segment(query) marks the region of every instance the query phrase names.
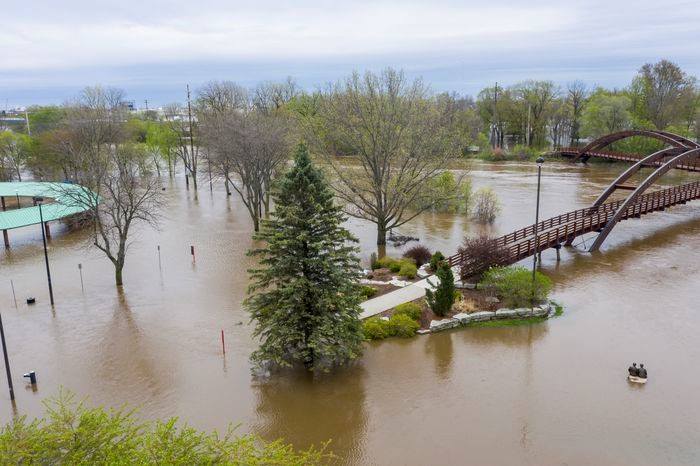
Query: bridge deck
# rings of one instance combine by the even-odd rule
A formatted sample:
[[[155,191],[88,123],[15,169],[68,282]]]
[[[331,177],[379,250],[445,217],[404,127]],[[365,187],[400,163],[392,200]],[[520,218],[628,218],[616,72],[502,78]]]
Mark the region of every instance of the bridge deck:
[[[598,151],[590,151],[586,152],[587,156],[611,160],[636,163],[642,159],[642,156],[634,154],[610,151]],[[555,151],[555,153],[565,157],[578,157],[580,154],[580,148],[570,147],[564,147]],[[697,161],[692,164],[682,164],[675,167],[677,169],[694,172],[700,172],[700,162]],[[659,167],[663,164],[663,160],[650,163],[645,163],[644,166],[651,167]]]
[[[534,224],[504,235],[494,240],[494,248],[507,248],[510,253],[509,264],[513,264],[538,252],[563,244],[567,241],[583,234],[600,230],[613,216],[624,200],[618,200],[603,204],[597,208],[584,208],[562,214],[539,222],[537,239],[534,235],[535,228]],[[623,215],[622,220],[635,218],[694,200],[700,199],[700,180],[682,185],[660,190],[642,195],[635,204],[631,205]],[[455,266],[463,262],[464,258],[461,252],[447,258],[451,266]]]

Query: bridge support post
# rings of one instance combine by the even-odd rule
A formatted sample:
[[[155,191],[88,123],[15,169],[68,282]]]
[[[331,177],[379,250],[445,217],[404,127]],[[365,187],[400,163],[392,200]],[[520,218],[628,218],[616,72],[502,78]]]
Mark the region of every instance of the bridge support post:
[[[561,244],[557,244],[555,247],[556,253],[556,258],[557,262],[560,262],[561,259],[560,252],[562,246]]]
[[[7,230],[1,230],[3,231],[3,235],[4,245],[5,249],[10,249],[9,238]]]

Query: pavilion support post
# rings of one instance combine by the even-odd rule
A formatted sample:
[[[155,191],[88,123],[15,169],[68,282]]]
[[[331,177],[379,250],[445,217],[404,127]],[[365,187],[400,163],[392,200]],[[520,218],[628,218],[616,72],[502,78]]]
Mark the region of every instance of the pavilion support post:
[[[3,237],[5,249],[9,249],[10,247],[9,240],[9,236],[7,230],[2,230],[3,232]]]
[[[562,246],[560,245],[562,244],[558,244],[555,246],[556,254],[556,258],[557,262],[560,262],[561,258],[560,251]]]
[[[51,236],[49,224],[48,222],[44,222],[44,225],[46,237],[47,239],[51,239]]]
[[[2,211],[6,211],[6,206],[5,197],[3,196],[4,197],[0,197],[0,202],[2,209]]]

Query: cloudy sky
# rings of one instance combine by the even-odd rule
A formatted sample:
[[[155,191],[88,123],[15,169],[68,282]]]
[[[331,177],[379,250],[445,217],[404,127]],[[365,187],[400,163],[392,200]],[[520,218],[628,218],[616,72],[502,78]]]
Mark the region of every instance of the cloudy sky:
[[[154,106],[182,99],[186,82],[195,88],[210,79],[229,79],[250,86],[265,80],[280,80],[291,75],[308,90],[356,70],[377,70],[387,66],[402,68],[411,76],[422,76],[435,89],[473,94],[496,81],[508,85],[524,79],[549,79],[562,84],[578,79],[593,85],[624,87],[643,63],[669,57],[690,73],[700,76],[700,8],[697,1],[606,0],[450,1],[393,1],[257,0],[249,3],[232,0],[119,0],[33,0],[24,2],[7,0],[0,8],[0,107],[40,103],[60,103],[86,85],[99,84],[122,87],[139,106],[147,98]]]

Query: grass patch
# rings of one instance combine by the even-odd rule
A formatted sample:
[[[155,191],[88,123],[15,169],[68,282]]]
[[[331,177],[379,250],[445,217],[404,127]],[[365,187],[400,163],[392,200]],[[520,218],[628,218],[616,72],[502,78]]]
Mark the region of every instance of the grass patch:
[[[562,305],[556,302],[552,301],[551,303],[553,304],[555,308],[554,317],[558,317],[564,314],[564,309]]]
[[[546,317],[532,317],[528,318],[507,319],[497,320],[492,320],[480,322],[475,322],[467,324],[466,327],[472,328],[493,327],[506,327],[527,325],[536,324],[543,322],[548,319]]]

